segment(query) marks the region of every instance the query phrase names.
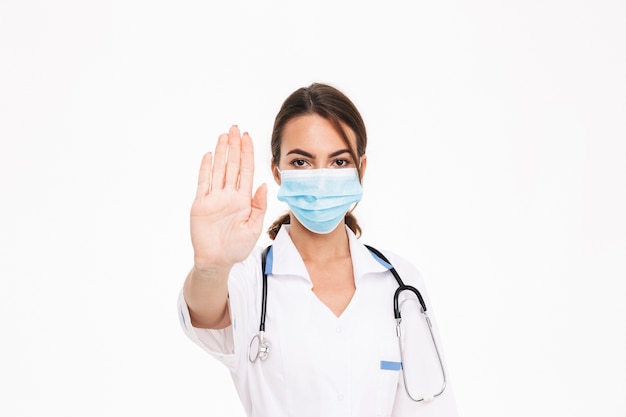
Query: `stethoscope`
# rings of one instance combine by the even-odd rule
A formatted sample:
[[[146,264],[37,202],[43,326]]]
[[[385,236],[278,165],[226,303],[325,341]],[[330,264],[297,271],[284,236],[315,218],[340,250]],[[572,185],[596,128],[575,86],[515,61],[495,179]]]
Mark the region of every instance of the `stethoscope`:
[[[427,308],[424,300],[419,290],[412,286],[405,285],[397,272],[386,257],[379,251],[371,246],[365,245],[375,259],[391,272],[398,284],[393,299],[394,316],[396,321],[396,332],[400,353],[401,366],[405,390],[410,399],[416,402],[428,402],[441,395],[445,390],[447,383],[447,379],[441,355],[433,332],[431,321],[427,313]],[[399,296],[404,291],[409,291],[413,293],[419,301],[423,315],[427,323],[432,342],[435,349],[443,379],[442,385],[438,393],[431,395],[426,395],[419,398],[415,397],[409,392],[406,375],[404,371],[404,353],[402,345],[401,329],[400,325],[402,320],[401,313],[401,304],[399,304]],[[267,301],[267,275],[272,273],[273,250],[271,245],[266,248],[262,254],[262,269],[263,273],[262,284],[262,297],[259,333],[253,336],[250,343],[249,360],[253,363],[259,359],[262,361],[267,359],[271,348],[265,339],[265,328]],[[256,349],[252,348],[256,343]],[[257,352],[252,356],[253,351]]]

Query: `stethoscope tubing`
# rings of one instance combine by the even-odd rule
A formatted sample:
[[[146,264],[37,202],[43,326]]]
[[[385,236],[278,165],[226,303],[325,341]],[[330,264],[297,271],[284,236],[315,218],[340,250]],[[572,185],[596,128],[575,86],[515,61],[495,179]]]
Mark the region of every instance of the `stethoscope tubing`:
[[[272,246],[268,246],[264,251],[262,255],[262,269],[263,273],[262,290],[262,303],[261,310],[260,327],[259,331],[265,333],[265,327],[267,304],[267,274],[266,269],[267,257],[268,253],[272,250]]]

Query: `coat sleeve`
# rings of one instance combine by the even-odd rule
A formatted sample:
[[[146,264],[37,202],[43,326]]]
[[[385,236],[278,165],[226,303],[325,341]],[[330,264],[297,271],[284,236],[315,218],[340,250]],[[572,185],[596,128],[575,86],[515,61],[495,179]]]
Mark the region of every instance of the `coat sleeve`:
[[[256,248],[244,262],[235,265],[231,270],[228,283],[229,297],[228,301],[232,325],[220,330],[197,328],[192,325],[189,310],[181,289],[178,299],[178,312],[180,324],[185,334],[195,343],[225,365],[232,371],[236,370],[243,357],[247,359],[247,351],[248,343],[246,339],[255,325],[254,320],[259,315],[256,311],[260,292],[261,264],[260,260],[261,248]]]

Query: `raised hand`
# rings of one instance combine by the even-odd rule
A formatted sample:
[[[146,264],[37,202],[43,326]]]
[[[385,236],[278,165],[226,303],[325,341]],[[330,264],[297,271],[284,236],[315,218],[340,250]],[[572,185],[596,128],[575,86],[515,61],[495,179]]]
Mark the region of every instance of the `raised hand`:
[[[215,154],[209,153],[204,155],[200,169],[196,196],[191,209],[191,236],[194,253],[194,260],[196,269],[228,269],[235,263],[242,261],[250,254],[262,231],[264,215],[267,207],[267,186],[263,183],[252,196],[254,165],[254,152],[251,137],[245,132],[242,136],[237,126],[232,126],[227,134],[220,135],[215,150]]]

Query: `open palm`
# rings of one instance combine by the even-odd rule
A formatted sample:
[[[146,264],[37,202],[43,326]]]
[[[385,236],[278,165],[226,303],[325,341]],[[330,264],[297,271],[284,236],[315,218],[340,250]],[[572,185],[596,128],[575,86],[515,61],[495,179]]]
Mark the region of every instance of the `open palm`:
[[[204,155],[201,165],[196,196],[191,209],[190,223],[195,265],[200,269],[229,267],[243,260],[250,254],[262,231],[264,215],[267,207],[267,189],[266,184],[261,185],[252,197],[254,166],[254,152],[251,137],[245,132],[242,136],[237,126],[232,126],[227,134],[220,135],[214,155],[210,152]]]

